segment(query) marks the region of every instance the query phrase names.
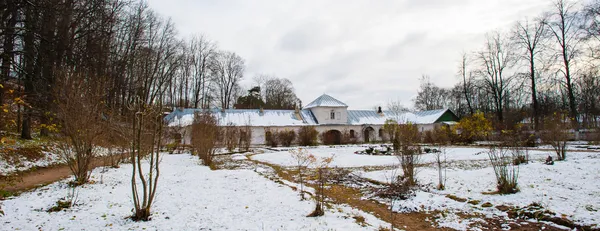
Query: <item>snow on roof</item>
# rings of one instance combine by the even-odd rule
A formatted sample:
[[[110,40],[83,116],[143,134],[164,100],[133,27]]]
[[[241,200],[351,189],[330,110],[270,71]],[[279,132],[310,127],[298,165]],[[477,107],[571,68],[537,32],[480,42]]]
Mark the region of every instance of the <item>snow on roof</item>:
[[[305,109],[299,111],[300,119],[296,115],[295,110],[265,110],[261,113],[260,109],[228,109],[223,112],[218,109],[210,109],[210,112],[214,114],[217,118],[220,126],[225,126],[229,125],[240,126],[248,125],[253,126],[295,126],[318,125],[314,115],[311,110]],[[388,118],[403,123],[410,122],[416,124],[433,124],[449,109],[441,109],[435,110],[415,112],[408,112],[396,113],[392,111],[383,111],[383,116],[373,110],[348,110],[348,125],[383,125]],[[192,125],[194,118],[194,113],[203,111],[203,109],[177,109],[164,118],[167,123],[170,127],[178,126],[182,127]]]
[[[304,109],[308,109],[316,107],[348,107],[346,104],[326,94],[324,94],[319,97],[304,107]]]
[[[259,109],[228,109],[223,112],[218,109],[211,109],[210,112],[216,116],[220,126],[225,126],[229,125],[240,126],[248,125],[253,126],[293,126],[312,125],[316,124],[314,118],[309,110],[303,110],[299,111],[301,119],[297,118],[294,110],[265,110],[261,113]],[[204,109],[177,109],[166,117],[165,120],[168,124],[168,126],[190,126],[193,122],[195,112],[202,112]]]
[[[434,110],[414,112],[404,112],[398,113],[391,111],[383,111],[383,115],[381,115],[375,111],[371,110],[348,110],[348,124],[355,125],[361,125],[365,124],[376,125],[380,125],[384,124],[386,120],[391,119],[397,121],[401,123],[410,122],[416,124],[431,124],[436,122],[448,109],[440,109],[438,110]]]

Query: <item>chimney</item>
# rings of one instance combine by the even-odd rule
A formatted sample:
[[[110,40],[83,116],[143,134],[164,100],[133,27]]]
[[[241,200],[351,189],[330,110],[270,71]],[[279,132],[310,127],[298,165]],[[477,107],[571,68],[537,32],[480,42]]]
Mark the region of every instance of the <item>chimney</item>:
[[[296,119],[301,120],[302,120],[300,113],[300,111],[298,107],[296,106],[294,111]]]
[[[381,106],[380,105],[377,109],[377,113],[381,116],[384,116],[384,114],[383,114]]]
[[[264,110],[262,106],[259,108],[259,114],[260,116],[264,115]]]

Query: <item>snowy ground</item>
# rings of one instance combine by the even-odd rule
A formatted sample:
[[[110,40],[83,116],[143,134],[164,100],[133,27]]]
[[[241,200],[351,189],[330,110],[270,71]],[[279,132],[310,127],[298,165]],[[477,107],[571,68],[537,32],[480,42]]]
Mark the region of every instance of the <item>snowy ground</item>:
[[[546,165],[542,163],[550,154],[554,159],[555,155],[552,151],[528,151],[531,163],[520,166],[519,183],[520,192],[512,195],[493,195],[482,193],[495,191],[495,176],[492,168],[489,163],[487,149],[474,147],[450,147],[445,149],[449,165],[445,192],[433,190],[438,181],[438,173],[434,166],[435,154],[425,154],[421,156],[421,162],[425,165],[419,168],[417,177],[420,184],[427,185],[425,191],[418,191],[416,197],[408,200],[399,202],[396,206],[396,211],[459,211],[469,213],[479,213],[487,215],[501,215],[505,213],[493,208],[483,208],[479,205],[488,202],[497,205],[526,206],[535,202],[540,204],[546,208],[581,225],[595,225],[600,224],[600,179],[600,152],[568,152],[566,161],[557,162],[553,165]],[[360,170],[355,170],[355,174],[378,181],[387,182],[393,174],[401,174],[401,170],[393,170],[398,163],[397,157],[390,156],[358,155],[353,152],[365,149],[363,147],[322,147],[308,150],[317,157],[324,157],[335,156],[332,165],[340,167],[357,167],[386,166],[387,170],[371,171],[367,168]],[[293,166],[293,160],[288,151],[281,151],[256,155],[251,158],[284,166]],[[467,229],[469,221],[455,221],[445,223],[439,219],[443,226],[459,229]],[[463,198],[482,201],[477,206],[464,202],[458,202],[445,197],[448,193]]]
[[[48,166],[62,163],[61,157],[53,152],[42,151],[43,157],[34,161],[29,160],[23,157],[19,157],[17,161],[13,160],[10,161],[0,157],[0,175],[8,175],[18,171],[25,171],[33,168],[40,167],[46,167]]]
[[[204,229],[211,230],[374,230],[386,224],[369,214],[343,206],[335,207],[323,217],[311,218],[304,217],[312,211],[314,204],[310,201],[300,201],[298,194],[289,187],[274,182],[262,176],[255,170],[222,170],[212,171],[198,164],[197,158],[186,154],[180,155],[165,155],[161,164],[161,176],[151,222],[134,222],[127,219],[132,210],[130,183],[131,165],[124,165],[118,169],[112,169],[104,173],[94,172],[93,177],[94,183],[83,186],[78,189],[78,205],[65,211],[50,213],[44,211],[51,208],[58,199],[66,196],[70,190],[66,185],[66,181],[58,182],[1,202],[6,215],[0,218],[0,230],[80,230],[84,229],[101,230],[200,230]],[[359,225],[351,216],[362,215],[370,225],[366,227]],[[239,159],[244,159],[239,155],[235,156]]]

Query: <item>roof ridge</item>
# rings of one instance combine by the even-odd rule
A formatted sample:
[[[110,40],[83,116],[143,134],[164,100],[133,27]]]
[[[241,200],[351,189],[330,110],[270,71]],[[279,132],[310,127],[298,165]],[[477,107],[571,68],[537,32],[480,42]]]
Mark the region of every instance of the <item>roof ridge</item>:
[[[310,103],[306,105],[303,109],[307,109],[321,106],[324,107],[348,107],[348,105],[347,105],[341,101],[327,94],[323,94],[317,98]]]

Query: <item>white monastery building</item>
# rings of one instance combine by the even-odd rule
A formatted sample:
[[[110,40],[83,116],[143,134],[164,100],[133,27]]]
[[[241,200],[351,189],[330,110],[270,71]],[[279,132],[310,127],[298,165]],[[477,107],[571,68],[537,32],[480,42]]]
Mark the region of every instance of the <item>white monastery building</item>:
[[[168,126],[177,129],[182,136],[182,144],[190,144],[191,126],[193,122],[195,113],[209,111],[217,118],[220,126],[250,126],[252,133],[252,144],[257,145],[265,144],[265,131],[293,130],[297,131],[301,126],[314,126],[319,134],[330,132],[339,136],[342,132],[348,132],[358,138],[360,142],[372,142],[381,141],[384,137],[383,126],[386,120],[390,119],[403,123],[412,123],[417,125],[420,131],[427,131],[443,124],[453,124],[459,119],[450,109],[444,109],[414,112],[399,112],[376,110],[348,110],[348,105],[326,94],[325,93],[301,109],[291,110],[236,109],[176,109],[165,117]]]

